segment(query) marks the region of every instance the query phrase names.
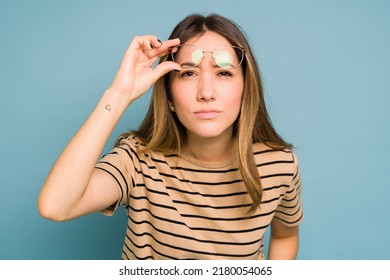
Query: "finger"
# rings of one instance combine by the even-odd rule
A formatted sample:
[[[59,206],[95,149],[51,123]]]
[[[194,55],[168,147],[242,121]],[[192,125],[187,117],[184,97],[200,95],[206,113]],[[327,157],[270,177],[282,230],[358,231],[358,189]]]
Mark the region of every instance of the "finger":
[[[126,69],[131,69],[136,61],[140,51],[145,58],[149,60],[151,66],[158,58],[168,54],[170,49],[174,46],[178,45],[181,41],[178,39],[172,39],[164,41],[159,40],[156,36],[150,35],[143,36],[135,36],[132,42],[129,46],[125,53],[124,58],[120,66]],[[154,46],[152,50],[151,44]]]
[[[157,57],[162,56],[162,54],[168,46],[164,46],[163,42],[156,37],[154,36],[144,36],[143,40],[139,40],[141,46],[141,43],[143,47],[143,51],[146,56],[151,59],[157,56]]]
[[[176,70],[176,71],[180,71],[181,69],[180,65],[174,62],[170,61],[165,61],[156,66],[154,69],[156,80],[160,78],[162,76],[168,73],[168,72]]]
[[[156,36],[150,35],[146,35],[144,36],[135,36],[127,51],[131,53],[131,49],[138,49],[146,53],[150,54],[151,51],[156,50],[160,51],[161,52],[166,51],[170,48],[179,44],[180,44],[180,40],[178,39],[172,39],[164,41],[159,40]]]
[[[154,38],[156,39],[151,41],[151,42],[153,49],[144,49],[144,51],[145,55],[149,58],[153,58],[154,56],[159,57],[165,56],[165,55],[169,54],[170,50],[174,47],[181,43],[179,39],[172,39],[165,41],[161,41],[157,38]]]
[[[162,42],[162,44],[167,50],[171,48],[180,44],[180,39],[178,38],[174,39],[170,39],[166,41]]]
[[[149,49],[150,52],[153,49],[157,53],[162,52],[166,52],[173,47],[178,45],[179,43],[180,45],[180,41],[177,37],[177,39],[172,39],[164,41],[159,40],[157,37],[150,41],[151,46],[152,44],[152,49]]]
[[[159,39],[157,37],[153,37],[152,39],[151,37],[151,44],[150,42],[151,46],[155,49],[156,47],[157,49],[161,47],[163,44],[163,42]]]
[[[122,62],[135,62],[140,53],[144,52],[145,48],[145,44],[147,44],[146,37],[147,36],[135,36],[133,39],[133,40],[125,52],[124,59],[125,61]]]
[[[156,36],[148,35],[144,35],[146,36],[138,36],[136,37],[136,41],[137,41],[139,45],[143,50],[150,51],[154,49],[154,43],[155,45],[157,41],[158,43]]]

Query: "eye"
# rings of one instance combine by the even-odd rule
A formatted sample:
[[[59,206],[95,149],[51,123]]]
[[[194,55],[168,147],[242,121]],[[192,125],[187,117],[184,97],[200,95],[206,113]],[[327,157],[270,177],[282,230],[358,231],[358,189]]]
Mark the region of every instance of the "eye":
[[[184,70],[186,71],[182,71],[180,74],[180,77],[185,78],[190,78],[196,76],[196,73],[192,70]]]
[[[221,70],[223,71],[219,71],[217,75],[221,77],[232,77],[233,75],[233,73],[229,71],[225,70]]]

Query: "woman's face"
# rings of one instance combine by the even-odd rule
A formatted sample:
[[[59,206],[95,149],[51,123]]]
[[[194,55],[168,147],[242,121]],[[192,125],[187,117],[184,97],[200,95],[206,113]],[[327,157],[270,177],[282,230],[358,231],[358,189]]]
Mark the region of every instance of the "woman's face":
[[[181,72],[172,73],[171,82],[171,90],[172,104],[179,120],[183,124],[187,131],[187,137],[204,138],[222,138],[226,139],[232,137],[232,126],[240,113],[241,101],[244,85],[244,80],[242,66],[226,69],[219,66],[213,61],[211,52],[217,48],[231,45],[224,37],[216,33],[210,32],[206,32],[204,35],[190,39],[184,44],[190,44],[198,47],[204,51],[204,57],[200,61],[201,52],[195,52],[182,48],[178,54],[181,61],[187,64],[200,62],[197,66],[183,67]],[[228,53],[222,53],[221,55],[217,54],[215,60],[221,65],[231,62],[231,58]],[[234,56],[234,61],[238,58]]]

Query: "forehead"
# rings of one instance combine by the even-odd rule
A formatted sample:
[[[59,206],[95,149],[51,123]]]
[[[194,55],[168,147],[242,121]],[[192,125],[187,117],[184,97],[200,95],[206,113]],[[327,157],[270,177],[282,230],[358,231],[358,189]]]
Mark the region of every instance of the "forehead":
[[[193,37],[186,41],[185,44],[189,44],[197,46],[206,51],[210,51],[218,47],[229,45],[231,45],[229,41],[224,37],[223,36],[213,32],[209,31],[207,31],[207,32],[199,36]]]

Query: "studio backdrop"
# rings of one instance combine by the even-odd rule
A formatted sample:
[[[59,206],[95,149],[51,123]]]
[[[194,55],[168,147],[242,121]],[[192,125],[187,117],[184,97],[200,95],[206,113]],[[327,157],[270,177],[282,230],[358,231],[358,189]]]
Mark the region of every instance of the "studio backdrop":
[[[192,13],[217,13],[233,20],[245,30],[261,68],[267,104],[275,128],[287,141],[292,143],[299,158],[302,177],[305,218],[300,227],[300,244],[299,259],[389,259],[390,209],[389,157],[390,129],[390,1],[382,0],[298,0],[254,1],[210,0],[206,1],[174,0],[169,1],[93,0],[54,1],[50,0],[0,0],[0,118],[1,126],[0,149],[0,259],[120,259],[127,220],[123,208],[112,217],[95,214],[72,221],[58,223],[43,219],[38,214],[36,202],[41,187],[57,157],[94,108],[104,91],[111,83],[127,46],[135,35],[152,34],[165,40],[178,21]],[[146,112],[151,96],[149,92],[130,106],[113,133],[104,151],[109,151],[119,134],[129,129],[136,129]]]

